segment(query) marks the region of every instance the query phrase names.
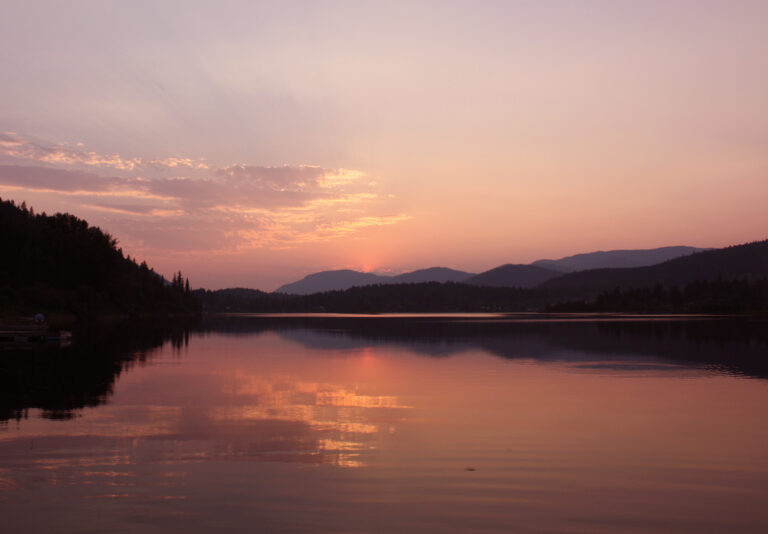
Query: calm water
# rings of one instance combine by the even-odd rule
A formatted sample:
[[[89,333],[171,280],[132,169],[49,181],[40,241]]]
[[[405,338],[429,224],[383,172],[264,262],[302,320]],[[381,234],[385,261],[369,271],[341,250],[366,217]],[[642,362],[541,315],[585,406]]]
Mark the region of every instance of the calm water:
[[[752,320],[617,320],[539,321],[529,317],[476,317],[466,318],[229,317],[210,320],[191,328],[131,325],[80,333],[71,348],[0,348],[0,508],[3,532],[420,532],[743,532],[768,533],[768,323]]]

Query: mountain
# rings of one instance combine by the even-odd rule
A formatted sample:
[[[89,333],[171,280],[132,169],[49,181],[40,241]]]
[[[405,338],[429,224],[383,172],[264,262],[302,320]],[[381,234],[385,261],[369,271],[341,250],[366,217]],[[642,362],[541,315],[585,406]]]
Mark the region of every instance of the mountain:
[[[600,251],[573,255],[556,260],[544,259],[533,262],[532,265],[543,267],[567,273],[577,271],[604,268],[622,268],[650,266],[676,258],[712,249],[705,249],[686,246],[670,246],[653,249]]]
[[[560,276],[560,272],[550,269],[534,265],[527,265],[507,264],[476,275],[464,280],[464,283],[473,285],[491,287],[505,287],[532,288],[537,286],[550,279]]]
[[[401,274],[396,276],[384,276],[350,270],[325,271],[309,275],[299,281],[283,285],[274,292],[277,293],[303,295],[336,290],[344,290],[354,287],[382,284],[424,283],[429,282],[452,282],[491,287],[512,287],[531,288],[550,278],[560,275],[560,272],[536,266],[522,265],[505,265],[478,275],[443,267],[434,267]]]
[[[228,289],[213,290],[199,289],[192,291],[193,295],[202,303],[205,310],[215,310],[221,312],[233,312],[247,309],[246,305],[251,302],[261,299],[267,298],[270,294],[256,289],[240,288],[226,288]]]
[[[429,312],[437,313],[507,311],[523,311],[546,304],[543,300],[548,295],[543,290],[506,287],[485,287],[452,282],[420,282],[422,283],[378,284],[352,287],[347,289],[300,295],[279,293],[228,294],[225,290],[195,292],[207,311],[216,312],[277,313],[308,313],[319,312],[342,313],[406,313]]]
[[[651,266],[630,268],[597,269],[564,274],[533,265],[506,265],[470,278],[464,282],[383,283],[353,287],[342,291],[297,295],[241,290],[199,291],[199,297],[208,311],[278,312],[397,313],[436,312],[509,312],[535,310],[547,310],[552,312],[681,313],[765,313],[768,309],[768,240],[726,248],[696,253]]]
[[[287,294],[304,295],[320,292],[336,290],[343,290],[353,287],[380,284],[433,282],[462,282],[474,274],[442,267],[434,267],[405,273],[395,276],[387,276],[350,270],[342,270],[324,271],[308,275],[301,280],[281,286],[274,292]]]
[[[274,292],[279,293],[304,295],[321,292],[336,290],[343,290],[351,287],[387,283],[390,281],[390,277],[383,276],[351,270],[334,270],[332,271],[324,271],[311,274],[296,282],[283,285]]]
[[[387,276],[350,270],[325,271],[308,275],[304,279],[281,286],[274,292],[287,294],[304,295],[318,292],[347,289],[352,287],[379,284],[437,282],[453,282],[492,287],[509,287],[532,288],[564,273],[597,270],[595,269],[635,268],[654,265],[700,252],[712,250],[685,246],[671,246],[653,249],[600,251],[574,255],[555,260],[543,259],[529,265],[513,264],[503,265],[477,275],[443,267],[434,267],[401,274],[396,276]]]
[[[592,298],[600,293],[618,288],[645,288],[660,285],[666,287],[678,286],[697,281],[709,281],[721,278],[725,280],[745,279],[752,280],[768,277],[768,240],[700,252],[670,260],[659,264],[643,267],[606,269],[597,269],[568,273],[543,282],[540,286],[560,298]]]
[[[433,268],[422,269],[411,272],[401,274],[390,278],[390,283],[410,283],[433,282],[462,282],[475,275],[474,274],[443,267],[431,267]]]

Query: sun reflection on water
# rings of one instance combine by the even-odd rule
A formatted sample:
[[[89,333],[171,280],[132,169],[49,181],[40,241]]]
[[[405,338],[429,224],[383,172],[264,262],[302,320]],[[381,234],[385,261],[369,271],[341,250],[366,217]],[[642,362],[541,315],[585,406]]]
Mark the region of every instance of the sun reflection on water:
[[[138,396],[121,399],[96,409],[87,408],[65,424],[47,419],[33,409],[12,434],[0,437],[0,453],[17,467],[14,477],[0,477],[0,494],[32,480],[44,484],[89,488],[82,497],[90,499],[131,499],[137,478],[143,475],[136,470],[143,462],[150,461],[157,465],[177,465],[218,461],[272,462],[357,468],[367,465],[366,456],[381,447],[382,443],[405,419],[410,408],[395,396],[370,394],[357,384],[342,385],[320,381],[307,381],[286,373],[260,374],[239,370],[227,376],[215,373],[206,374],[205,387],[194,388],[182,383],[186,377],[175,376],[182,394],[174,400]],[[164,472],[150,476],[149,486],[173,488],[184,472]],[[178,496],[165,495],[169,500]]]
[[[245,424],[249,422],[280,421],[300,423],[305,427],[305,439],[295,440],[293,450],[285,450],[284,445],[292,440],[283,435],[275,442],[278,450],[261,452],[281,453],[280,460],[290,459],[292,453],[301,455],[302,461],[307,461],[306,454],[314,458],[309,463],[325,463],[343,467],[361,467],[365,462],[359,457],[363,452],[377,449],[377,441],[384,435],[393,433],[396,423],[404,419],[406,411],[412,407],[403,404],[394,396],[361,394],[354,388],[326,383],[296,380],[286,375],[267,377],[240,374],[236,379],[237,384],[233,389],[234,396],[255,401],[250,403],[235,403],[219,408],[212,413],[212,421]]]

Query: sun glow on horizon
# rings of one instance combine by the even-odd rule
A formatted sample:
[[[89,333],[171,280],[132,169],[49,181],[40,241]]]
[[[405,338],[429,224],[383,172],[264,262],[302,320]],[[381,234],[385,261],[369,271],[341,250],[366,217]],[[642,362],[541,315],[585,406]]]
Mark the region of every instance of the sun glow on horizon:
[[[173,2],[154,5],[152,18],[139,6],[115,3],[99,9],[53,2],[9,4],[0,20],[1,101],[15,103],[0,118],[0,196],[33,206],[37,211],[73,213],[117,237],[125,251],[164,272],[185,271],[197,285],[213,288],[240,286],[271,289],[315,271],[343,268],[391,274],[439,265],[475,273],[506,263],[520,263],[593,251],[681,245],[717,247],[764,239],[768,221],[763,199],[768,198],[768,65],[761,52],[768,48],[767,2],[658,2],[615,3],[587,0],[579,3],[492,3],[479,10],[470,3],[324,4],[322,10],[291,3],[237,3],[220,10],[205,4],[182,10]],[[93,69],[107,62],[115,69]]]

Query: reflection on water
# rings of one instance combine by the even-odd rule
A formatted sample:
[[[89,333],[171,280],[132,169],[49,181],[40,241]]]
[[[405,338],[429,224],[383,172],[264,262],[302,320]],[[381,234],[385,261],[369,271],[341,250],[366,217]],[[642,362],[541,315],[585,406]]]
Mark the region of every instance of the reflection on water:
[[[768,330],[760,320],[612,321],[537,321],[475,316],[431,318],[247,317],[213,318],[199,325],[139,326],[84,332],[67,349],[6,349],[0,352],[0,504],[8,532],[162,532],[263,531],[355,532],[368,531],[461,532],[470,530],[532,532],[765,532],[768,525],[768,385]]]
[[[42,409],[42,416],[51,419],[70,419],[77,408],[102,404],[111,393],[115,379],[123,372],[146,363],[156,349],[168,341],[173,351],[179,351],[188,341],[190,325],[150,322],[132,322],[81,328],[76,334],[76,344],[65,347],[37,343],[0,345],[0,422],[25,417],[29,407]]]
[[[344,467],[362,467],[361,452],[375,449],[381,433],[395,432],[395,423],[404,417],[407,406],[399,404],[395,396],[365,395],[338,385],[303,381],[287,375],[275,377],[245,376],[239,373],[233,396],[240,400],[216,410],[212,418],[212,424],[246,424],[250,441],[245,445],[228,447],[226,454],[256,460],[326,463]],[[259,424],[264,427],[263,432],[251,433]],[[254,433],[260,441],[253,441]]]

